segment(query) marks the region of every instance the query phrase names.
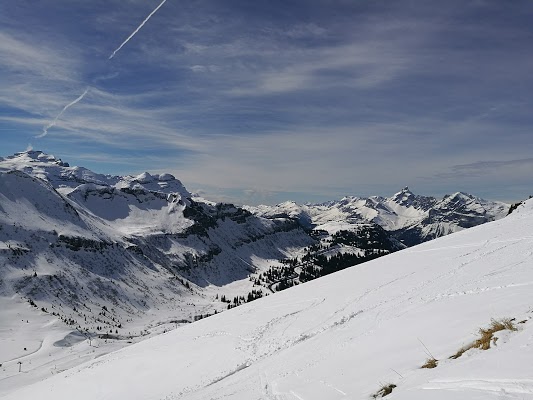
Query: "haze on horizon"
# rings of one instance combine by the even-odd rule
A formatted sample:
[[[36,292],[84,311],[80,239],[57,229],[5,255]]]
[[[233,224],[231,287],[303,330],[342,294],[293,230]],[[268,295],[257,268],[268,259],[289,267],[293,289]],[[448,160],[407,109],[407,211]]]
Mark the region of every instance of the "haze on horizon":
[[[33,147],[96,171],[113,174],[136,174],[144,171],[173,173],[190,189],[209,199],[251,204],[279,202],[290,199],[300,202],[329,200],[346,195],[391,195],[407,185],[416,193],[439,196],[462,190],[492,200],[515,201],[533,194],[533,114],[533,66],[533,3],[525,0],[511,3],[487,0],[458,1],[307,1],[299,0],[262,2],[199,0],[151,0],[71,2],[66,0],[16,1],[0,0],[0,117],[1,157]],[[130,37],[144,20],[146,25]],[[46,136],[38,138],[49,125]]]

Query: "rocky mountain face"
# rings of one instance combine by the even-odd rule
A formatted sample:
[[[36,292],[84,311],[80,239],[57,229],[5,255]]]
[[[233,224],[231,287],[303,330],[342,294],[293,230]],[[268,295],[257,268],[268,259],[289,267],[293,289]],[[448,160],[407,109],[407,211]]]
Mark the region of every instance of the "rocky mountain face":
[[[376,224],[388,231],[391,236],[407,246],[412,246],[442,236],[504,217],[508,213],[509,205],[504,203],[484,200],[469,194],[459,192],[451,195],[447,195],[440,199],[414,194],[406,187],[399,192],[388,198],[377,196],[367,198],[351,197],[346,197],[338,201],[332,201],[324,203],[299,205],[293,202],[287,202],[274,206],[268,206],[248,207],[247,209],[259,216],[270,218],[290,217],[297,220],[309,229],[324,230],[332,233],[342,229],[349,230],[360,224]]]

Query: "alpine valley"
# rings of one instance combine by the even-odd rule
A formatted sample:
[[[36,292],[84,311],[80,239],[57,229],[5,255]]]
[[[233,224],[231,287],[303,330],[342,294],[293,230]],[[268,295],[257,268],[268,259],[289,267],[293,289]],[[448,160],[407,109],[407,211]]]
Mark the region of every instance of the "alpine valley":
[[[0,395],[37,381],[136,342],[323,276],[461,230],[503,218],[509,211],[509,204],[484,200],[465,193],[456,193],[440,199],[415,195],[407,187],[389,198],[374,196],[368,198],[350,197],[321,204],[299,204],[288,202],[273,206],[239,206],[209,201],[190,193],[174,175],[144,173],[138,176],[108,176],[77,167],[39,151],[27,151],[0,159],[0,351]]]

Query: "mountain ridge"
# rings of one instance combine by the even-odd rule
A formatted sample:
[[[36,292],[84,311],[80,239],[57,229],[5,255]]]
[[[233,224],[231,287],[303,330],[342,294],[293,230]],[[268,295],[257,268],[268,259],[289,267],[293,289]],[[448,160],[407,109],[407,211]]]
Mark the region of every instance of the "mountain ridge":
[[[446,195],[441,199],[429,196],[416,195],[410,191],[407,186],[390,197],[373,196],[367,197],[346,196],[339,200],[334,200],[321,203],[300,205],[294,202],[286,202],[272,206],[262,205],[254,207],[244,207],[259,216],[266,217],[287,216],[297,219],[308,228],[331,230],[335,229],[336,223],[344,222],[349,224],[368,223],[375,223],[391,233],[395,237],[409,246],[416,244],[467,228],[504,217],[507,213],[510,206],[505,203],[485,200],[467,193],[459,192],[450,195]]]

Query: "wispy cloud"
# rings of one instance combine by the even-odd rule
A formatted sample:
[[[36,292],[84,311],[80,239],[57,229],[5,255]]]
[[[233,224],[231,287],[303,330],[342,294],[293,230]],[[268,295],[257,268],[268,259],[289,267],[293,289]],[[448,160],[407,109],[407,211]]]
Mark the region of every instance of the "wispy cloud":
[[[76,61],[73,61],[72,57],[67,57],[64,52],[59,51],[53,46],[48,45],[41,40],[37,40],[24,34],[10,34],[9,32],[0,30],[0,67],[4,72],[6,78],[9,72],[10,79],[18,77],[21,78],[29,77],[63,82],[72,82],[80,76],[76,73]]]
[[[77,57],[73,53],[69,56],[66,52],[42,42],[41,38],[37,39],[23,34],[14,34],[0,30],[0,107],[9,107],[10,111],[1,113],[6,117],[17,116],[16,114],[24,113],[33,121],[65,104],[61,99],[75,86],[79,87],[79,65]]]
[[[447,172],[439,173],[435,175],[436,178],[447,179],[457,179],[457,177],[468,178],[474,178],[492,176],[496,174],[512,174],[519,175],[525,172],[530,173],[533,169],[533,158],[526,158],[524,159],[520,159],[500,161],[478,161],[473,163],[451,166]]]

